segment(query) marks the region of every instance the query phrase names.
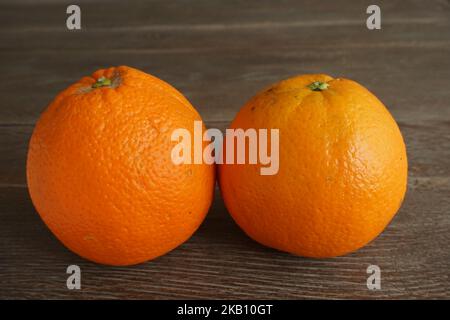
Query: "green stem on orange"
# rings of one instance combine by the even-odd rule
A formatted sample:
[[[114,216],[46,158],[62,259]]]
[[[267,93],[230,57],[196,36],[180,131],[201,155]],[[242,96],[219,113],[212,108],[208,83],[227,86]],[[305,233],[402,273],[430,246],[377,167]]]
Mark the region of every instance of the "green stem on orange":
[[[317,81],[316,81],[307,86],[309,87],[308,88],[314,91],[321,91],[326,90],[329,86],[329,84],[325,82]]]
[[[106,78],[102,76],[103,77],[98,78],[96,82],[92,85],[92,88],[97,88],[106,86],[110,86],[112,83],[111,79]]]

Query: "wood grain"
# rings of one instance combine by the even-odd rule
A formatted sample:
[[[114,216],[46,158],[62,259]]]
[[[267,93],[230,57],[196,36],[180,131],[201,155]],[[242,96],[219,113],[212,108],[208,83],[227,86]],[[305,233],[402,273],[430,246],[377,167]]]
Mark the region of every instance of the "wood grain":
[[[309,0],[209,1],[81,1],[84,30],[69,33],[65,28],[65,11],[68,1],[46,0],[37,3],[30,0],[0,2],[0,208],[0,299],[60,298],[113,299],[250,298],[254,299],[345,298],[450,298],[449,272],[450,266],[450,50],[450,5],[448,1],[381,1],[383,25],[381,31],[369,31],[365,28],[366,8],[373,1],[315,1]],[[217,190],[215,201],[205,222],[190,240],[172,252],[154,261],[133,267],[119,268],[100,266],[83,260],[62,246],[45,227],[32,206],[26,186],[25,165],[28,141],[40,113],[57,93],[75,80],[102,67],[123,64],[131,65],[161,77],[181,90],[197,108],[209,127],[226,128],[243,103],[264,86],[295,74],[318,72],[355,79],[369,88],[387,105],[398,122],[406,141],[409,160],[408,193],[400,212],[381,236],[362,250],[344,257],[320,260],[305,259],[262,247],[247,237],[232,221]],[[382,291],[369,291],[366,286],[366,267],[371,264],[380,265],[382,272]],[[82,268],[82,291],[66,290],[66,266],[76,264]]]
[[[446,106],[450,98],[450,93],[445,84],[446,79],[450,78],[450,59],[446,59],[450,54],[450,46],[436,47],[416,47],[342,48],[338,50],[300,48],[296,51],[265,50],[249,55],[243,55],[241,51],[231,52],[198,52],[169,54],[165,53],[149,53],[145,51],[123,52],[109,52],[106,56],[100,52],[66,52],[61,56],[60,52],[49,52],[36,57],[24,52],[0,52],[0,58],[8,63],[2,67],[2,85],[0,91],[2,98],[0,113],[0,124],[34,124],[39,114],[59,91],[80,78],[100,68],[112,65],[128,64],[156,75],[169,82],[183,92],[197,108],[206,121],[230,121],[247,99],[266,86],[276,81],[296,74],[320,72],[356,80],[362,83],[379,96],[399,121],[407,120],[418,122],[430,119],[449,119],[450,111]],[[188,60],[189,64],[180,63],[180,59]],[[17,94],[20,86],[20,91],[28,94]],[[426,91],[425,88],[431,88],[432,92]]]
[[[401,211],[383,234],[368,246],[353,254],[335,259],[315,260],[300,258],[262,247],[245,236],[231,220],[218,195],[209,215],[199,231],[187,242],[167,255],[146,264],[124,268],[105,267],[90,263],[69,252],[49,232],[38,217],[29,200],[26,188],[20,187],[3,188],[0,200],[2,216],[0,249],[3,255],[1,272],[2,286],[0,297],[33,298],[221,298],[423,298],[448,297],[448,271],[450,255],[448,251],[449,235],[448,209],[450,202],[447,196],[450,190],[421,185],[410,189]],[[66,275],[65,270],[69,264],[78,264],[82,270],[82,291],[70,291],[65,288]],[[366,268],[371,264],[378,264],[382,270],[382,291],[369,291],[366,287]],[[423,203],[428,203],[431,208],[424,210]]]

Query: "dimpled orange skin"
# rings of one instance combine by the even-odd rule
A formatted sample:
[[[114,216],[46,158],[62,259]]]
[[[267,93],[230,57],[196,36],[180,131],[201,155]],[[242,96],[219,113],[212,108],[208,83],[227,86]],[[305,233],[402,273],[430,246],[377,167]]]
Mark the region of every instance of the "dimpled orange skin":
[[[340,256],[361,248],[380,234],[398,211],[405,195],[407,183],[407,159],[405,145],[397,124],[383,104],[366,89],[354,81],[343,79],[334,79],[326,75],[315,74],[294,77],[278,83],[256,95],[240,111],[232,123],[230,128],[278,128],[280,137],[279,150],[280,158],[278,174],[262,176],[259,171],[260,165],[220,165],[218,169],[221,192],[227,208],[236,222],[250,237],[264,245],[302,256],[319,258]],[[327,83],[329,87],[322,91],[313,91],[307,86],[316,81]]]
[[[90,77],[85,77],[59,94],[42,115],[35,128],[29,146],[27,165],[27,176],[29,191],[33,202],[41,217],[50,229],[63,244],[81,256],[94,262],[111,265],[130,265],[139,263],[161,256],[187,240],[203,221],[212,201],[215,181],[213,165],[174,165],[171,160],[171,151],[176,142],[170,141],[173,129],[186,128],[193,134],[194,120],[201,120],[200,116],[183,95],[164,81],[135,69],[122,66],[98,71]],[[113,80],[111,86],[92,88],[93,84],[103,77]]]

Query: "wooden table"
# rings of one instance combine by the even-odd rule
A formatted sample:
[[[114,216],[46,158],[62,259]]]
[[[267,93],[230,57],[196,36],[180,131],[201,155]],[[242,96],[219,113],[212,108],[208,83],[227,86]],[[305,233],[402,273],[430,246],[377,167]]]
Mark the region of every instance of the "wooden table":
[[[82,12],[82,31],[66,30],[66,6],[72,2],[11,0],[0,3],[0,102],[0,298],[171,298],[449,298],[450,234],[450,2],[444,0],[422,1],[319,1],[313,0],[191,1],[79,1]],[[334,259],[316,260],[300,258],[263,247],[246,237],[229,216],[218,192],[206,221],[190,240],[172,252],[152,262],[125,268],[99,266],[84,260],[64,248],[48,230],[35,212],[28,195],[25,174],[25,162],[28,142],[38,116],[56,94],[71,83],[99,68],[123,64],[133,66],[158,76],[172,84],[185,94],[197,108],[209,127],[225,128],[245,101],[263,87],[278,80],[297,74],[320,72],[353,79],[367,86],[386,104],[398,122],[406,140],[410,166],[407,196],[399,214],[380,237],[358,252]],[[382,9],[382,30],[366,29],[366,6],[376,2]],[[82,272],[82,290],[66,289],[66,267],[71,264],[80,265]],[[371,263],[381,267],[381,290],[368,291],[366,269]]]

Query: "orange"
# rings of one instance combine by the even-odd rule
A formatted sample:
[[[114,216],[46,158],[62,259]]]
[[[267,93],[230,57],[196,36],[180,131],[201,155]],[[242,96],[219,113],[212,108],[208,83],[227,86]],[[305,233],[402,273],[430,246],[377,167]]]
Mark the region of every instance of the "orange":
[[[383,104],[364,87],[353,81],[345,79],[334,79],[324,74],[314,74],[294,77],[277,83],[253,97],[239,112],[232,123],[231,128],[279,129],[279,172],[274,175],[260,175],[261,164],[224,164],[219,166],[219,179],[221,191],[227,208],[238,225],[253,239],[267,246],[306,257],[332,257],[346,254],[362,247],[379,235],[391,220],[399,208],[405,195],[407,183],[407,159],[404,141],[396,122]]]
[[[186,241],[201,224],[210,206],[214,190],[214,166],[205,164],[187,164],[175,165],[171,160],[171,151],[176,142],[171,141],[171,134],[174,129],[185,128],[192,133],[194,121],[201,120],[200,115],[181,93],[160,79],[135,69],[123,66],[96,71],[92,76],[83,78],[60,93],[42,114],[35,128],[30,142],[27,163],[27,176],[29,191],[33,202],[43,221],[63,244],[84,258],[103,264],[116,265],[128,265],[140,263],[161,256]]]

